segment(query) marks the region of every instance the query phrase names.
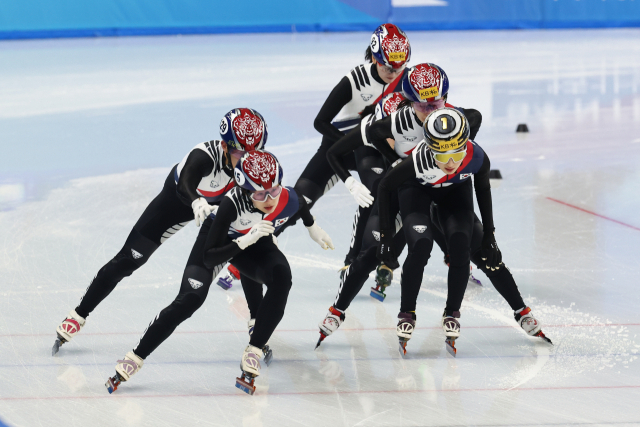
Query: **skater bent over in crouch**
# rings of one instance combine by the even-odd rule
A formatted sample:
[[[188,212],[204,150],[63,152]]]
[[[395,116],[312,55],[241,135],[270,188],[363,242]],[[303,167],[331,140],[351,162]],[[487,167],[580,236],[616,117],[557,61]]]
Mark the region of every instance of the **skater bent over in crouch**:
[[[363,110],[373,107],[386,96],[400,90],[401,77],[411,56],[411,48],[408,38],[404,32],[393,24],[383,24],[376,29],[372,35],[365,56],[366,63],[357,66],[341,79],[331,92],[318,113],[314,123],[315,129],[323,135],[321,145],[310,160],[294,186],[304,196],[311,208],[319,198],[333,187],[338,180],[327,159],[327,152],[336,142],[360,123]],[[369,156],[375,151],[368,146],[355,153],[349,152],[343,159],[348,170],[357,170],[363,182],[373,181],[378,177],[378,173],[370,168],[382,168],[375,160],[371,166]],[[358,253],[351,250],[347,256],[348,261]],[[285,228],[295,224],[297,217],[289,221]],[[352,180],[344,184],[359,184]]]
[[[52,350],[54,355],[58,352],[60,345],[71,340],[84,325],[87,317],[113,290],[122,279],[129,276],[146,262],[161,244],[195,218],[197,227],[215,210],[227,191],[234,186],[233,177],[233,167],[244,152],[263,148],[267,139],[267,128],[263,118],[257,111],[245,107],[229,111],[223,118],[220,125],[220,134],[223,140],[213,140],[196,145],[170,172],[159,195],[150,203],[132,229],[123,247],[114,258],[101,268],[87,289],[79,305],[71,311],[57,328],[57,338]]]
[[[203,303],[212,281],[212,273],[230,259],[240,272],[242,284],[253,321],[249,323],[250,341],[241,360],[242,377],[238,381],[238,386],[252,395],[255,388],[252,381],[260,372],[260,358],[271,354],[266,343],[282,318],[291,284],[291,272],[288,262],[276,245],[272,235],[295,213],[299,211],[312,239],[324,249],[333,248],[332,240],[314,221],[303,198],[294,189],[280,186],[283,172],[276,158],[268,152],[254,151],[244,155],[235,168],[234,175],[237,186],[226,195],[213,219],[207,219],[199,233],[196,244],[203,251],[197,256],[191,257],[185,270],[179,295],[172,304],[163,310],[151,324],[134,350],[128,353],[116,366],[116,375],[108,380],[106,385],[110,392],[114,391],[121,381],[126,381],[142,367],[145,358],[167,338],[181,322],[190,317]],[[266,295],[262,295],[262,284],[267,286]]]
[[[423,137],[422,124],[431,112],[450,105],[445,102],[448,96],[449,80],[443,69],[434,64],[422,63],[408,69],[401,82],[403,96],[407,102],[402,101],[396,110],[386,117],[379,120],[371,121],[361,124],[363,131],[361,139],[350,134],[341,140],[340,144],[330,150],[330,155],[336,150],[346,150],[347,145],[354,146],[360,143],[372,143],[386,158],[390,164],[397,164],[404,158],[408,157]],[[379,240],[378,210],[383,208],[387,210],[393,210],[395,215],[399,210],[397,194],[394,194],[384,208],[376,199],[370,218],[362,235],[362,249],[357,259],[343,274],[337,298],[326,319],[320,323],[320,337],[318,344],[339,327],[343,313],[363,285],[369,274],[377,264],[375,253],[376,240]],[[377,269],[376,280],[376,289],[372,289],[371,295],[380,300],[385,299],[384,287],[390,285],[392,278],[392,271],[388,266],[382,265]],[[477,133],[481,123],[481,114],[475,110],[466,110],[474,118],[474,122],[469,124],[470,132]],[[396,253],[401,253],[405,245],[404,233],[400,233],[395,237]],[[347,176],[344,168],[338,163],[331,161],[341,176]],[[404,212],[400,210],[402,221],[405,221]],[[394,141],[393,148],[389,145],[389,140]]]
[[[384,250],[378,252],[388,266],[397,267],[397,255],[405,238],[409,247],[409,254],[403,268],[401,306],[397,329],[401,352],[405,353],[406,345],[415,327],[415,309],[423,272],[433,244],[433,237],[444,233],[445,249],[449,253],[456,252],[456,256],[451,255],[451,268],[449,272],[449,289],[446,314],[451,314],[443,324],[447,337],[454,341],[459,333],[459,309],[467,283],[469,259],[460,261],[465,252],[472,254],[471,258],[486,274],[499,292],[516,312],[516,319],[524,330],[532,336],[541,331],[539,325],[525,305],[510,272],[501,263],[501,256],[493,237],[493,227],[488,174],[490,163],[481,148],[468,139],[466,119],[457,110],[447,109],[434,111],[427,120],[425,127],[444,114],[450,131],[439,135],[439,140],[450,139],[440,145],[452,144],[459,147],[441,155],[423,142],[413,151],[412,155],[390,171],[381,184],[378,201],[380,208],[380,228],[375,224],[368,224],[367,229],[379,238]],[[369,239],[369,243],[363,243],[363,250],[349,270],[334,304],[320,326],[321,338],[335,331],[344,320],[344,312],[362,286],[369,272],[375,268],[375,254]],[[481,224],[473,214],[470,175],[476,174],[476,192],[483,218],[487,218],[492,232],[483,234]],[[393,219],[397,211],[398,199],[403,222],[403,231],[391,239],[394,230]],[[437,208],[432,205],[431,200],[439,201]],[[425,132],[425,139],[429,140],[429,133]],[[377,215],[371,218],[370,222],[377,220]],[[453,341],[448,349],[454,350]],[[421,178],[420,182],[411,178]]]
[[[376,114],[364,118],[359,126],[360,132],[353,131],[339,140],[327,153],[328,160],[335,172],[346,184],[349,180],[354,183],[348,187],[357,200],[363,196],[374,197],[365,192],[368,190],[377,195],[377,188],[384,171],[373,180],[368,180],[360,175],[365,188],[351,177],[344,160],[354,149],[356,153],[365,148],[375,153],[370,155],[367,159],[375,159],[386,167],[382,159],[382,152],[390,164],[407,157],[423,137],[422,124],[431,111],[445,107],[454,107],[446,102],[449,92],[449,80],[444,70],[435,64],[422,63],[408,69],[401,80],[402,94],[394,93],[384,98],[376,108]],[[353,232],[351,238],[351,252],[357,249],[356,255],[362,248],[367,218],[373,209],[360,207],[355,219]],[[371,296],[381,301],[386,297],[384,291],[393,279],[393,271],[384,265],[376,270],[376,288],[371,290]],[[470,133],[474,135],[479,131],[483,116],[475,109],[459,109],[474,119],[469,121]],[[345,267],[340,279],[344,281],[344,272],[352,261],[345,260]],[[376,221],[375,230],[379,229]],[[402,245],[397,249],[402,252]],[[429,93],[424,92],[429,88]]]
[[[391,163],[408,156],[422,138],[422,124],[430,112],[436,109],[446,107],[455,108],[446,102],[448,97],[449,81],[445,71],[435,64],[423,63],[408,69],[403,76],[399,85],[402,89],[402,93],[393,93],[384,98],[375,108],[375,114],[365,116],[356,131],[351,132],[337,142],[327,153],[328,160],[336,174],[345,184],[360,206],[354,220],[350,251],[345,261],[345,269],[360,251],[363,233],[372,208],[363,206],[373,200],[372,194],[377,194],[377,187],[387,168],[381,153],[384,153]],[[364,174],[358,169],[362,184],[358,183],[350,174],[345,160],[352,152],[356,152],[356,158],[364,157],[366,162],[361,163],[380,173],[373,176]],[[481,127],[482,115],[476,110],[459,108],[470,118],[470,133],[475,136]],[[371,295],[384,300],[384,289],[377,291],[373,291]],[[382,269],[388,283],[392,280],[392,272],[387,269]],[[379,289],[382,276],[378,273],[376,280]],[[368,152],[366,158],[358,153]],[[431,89],[429,93],[424,92],[425,88]]]
[[[354,217],[349,250],[344,261],[345,266],[341,269],[342,275],[358,254],[360,252],[364,228],[370,215],[379,183],[387,169],[388,165],[381,153],[368,142],[366,136],[366,130],[370,124],[396,111],[399,104],[404,98],[400,92],[394,92],[381,99],[370,112],[371,106],[365,108],[362,114],[362,121],[357,127],[339,140],[327,151],[327,159],[338,178],[343,181],[345,185],[359,206]],[[351,155],[355,155],[360,183],[353,177],[349,171],[346,161]]]
[[[515,282],[498,273],[506,268],[502,262],[502,256],[495,240],[489,179],[490,161],[480,146],[469,140],[468,125],[465,116],[455,109],[444,108],[431,113],[424,124],[424,141],[419,144],[409,157],[388,173],[379,186],[380,220],[380,241],[377,253],[378,259],[391,268],[398,267],[397,256],[393,249],[392,212],[385,208],[395,190],[399,188],[400,209],[403,213],[403,227],[407,241],[409,253],[403,266],[401,307],[397,330],[403,353],[415,327],[415,308],[424,270],[433,245],[433,227],[430,211],[432,201],[437,203],[438,222],[445,237],[450,260],[448,275],[448,295],[441,323],[446,336],[447,349],[455,356],[455,340],[460,336],[460,308],[467,285],[475,220],[470,176],[475,175],[475,193],[482,219],[483,229],[480,247],[480,256],[489,277],[498,288],[505,285],[515,287]],[[521,327],[530,335],[546,338],[529,308],[522,304],[513,314]]]

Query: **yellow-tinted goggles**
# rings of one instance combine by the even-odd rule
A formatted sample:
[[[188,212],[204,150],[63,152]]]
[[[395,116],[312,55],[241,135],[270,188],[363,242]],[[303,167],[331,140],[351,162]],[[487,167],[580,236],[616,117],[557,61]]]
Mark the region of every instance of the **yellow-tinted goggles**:
[[[433,153],[435,161],[442,163],[448,163],[451,158],[456,163],[461,161],[465,158],[466,154],[466,147],[465,150],[451,153]]]

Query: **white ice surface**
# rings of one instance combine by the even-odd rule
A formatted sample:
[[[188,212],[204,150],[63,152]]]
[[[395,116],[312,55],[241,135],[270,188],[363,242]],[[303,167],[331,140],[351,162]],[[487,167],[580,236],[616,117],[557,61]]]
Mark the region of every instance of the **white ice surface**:
[[[640,180],[640,30],[600,31],[460,32],[410,33],[414,62],[429,61],[443,66],[451,80],[450,103],[479,109],[485,118],[477,139],[505,179],[493,193],[497,240],[525,298],[555,346],[528,337],[517,328],[508,306],[480,272],[484,287],[469,287],[462,310],[462,332],[456,360],[446,354],[439,322],[446,294],[446,269],[436,248],[425,274],[417,312],[418,323],[405,360],[398,356],[395,329],[400,293],[397,283],[388,289],[384,304],[369,297],[370,280],[348,310],[346,323],[314,353],[318,324],[338,291],[338,270],[347,248],[355,203],[340,183],[314,207],[314,215],[335,240],[336,251],[322,252],[299,225],[279,238],[292,266],[294,282],[285,316],[271,340],[275,361],[258,379],[256,396],[250,397],[233,387],[246,341],[247,305],[238,286],[225,293],[214,285],[204,306],[147,359],[141,372],[110,396],[102,385],[114,371],[115,362],[131,349],[155,314],[174,299],[196,229],[192,224],[165,243],[144,267],[127,279],[94,311],[80,335],[51,358],[56,325],[74,307],[97,270],[118,251],[137,217],[159,190],[170,167],[196,143],[217,137],[218,119],[231,107],[251,105],[264,114],[270,126],[269,147],[284,163],[286,182],[292,185],[321,140],[311,124],[327,93],[350,68],[359,63],[369,37],[365,33],[134,38],[0,42],[0,267],[0,420],[12,426],[387,426],[640,425],[639,302]],[[514,132],[517,123],[528,123],[531,134],[518,137]]]

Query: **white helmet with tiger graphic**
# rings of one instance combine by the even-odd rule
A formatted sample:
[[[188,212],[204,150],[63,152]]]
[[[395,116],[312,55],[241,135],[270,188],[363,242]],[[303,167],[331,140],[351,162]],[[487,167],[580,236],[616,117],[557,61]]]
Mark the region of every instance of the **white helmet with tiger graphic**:
[[[253,192],[267,190],[278,185],[282,182],[283,172],[282,168],[276,157],[267,151],[254,150],[244,154],[235,166],[234,173],[234,178],[237,185],[242,188]]]

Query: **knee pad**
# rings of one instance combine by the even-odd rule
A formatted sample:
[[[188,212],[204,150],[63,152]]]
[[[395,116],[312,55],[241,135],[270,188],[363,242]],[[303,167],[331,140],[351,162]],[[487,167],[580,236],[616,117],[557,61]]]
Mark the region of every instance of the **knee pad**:
[[[377,156],[368,156],[358,161],[358,172],[361,182],[374,193],[375,191],[376,182],[381,180],[384,176],[385,166],[381,157]]]
[[[167,308],[163,310],[162,317],[169,324],[174,324],[176,325],[191,317],[202,305],[204,303],[204,299],[194,293],[187,293],[185,294],[180,294]]]
[[[122,248],[115,257],[98,272],[98,276],[102,279],[118,282],[123,278],[129,276],[135,271],[147,262],[150,257],[155,251],[160,246],[149,239],[141,235],[135,228],[130,234]]]
[[[310,209],[315,203],[324,193],[324,189],[320,188],[320,186],[314,182],[308,179],[304,178],[299,178],[294,187],[297,190],[302,193]]]
[[[182,295],[192,294],[203,300],[199,303],[202,304],[206,298],[208,291],[213,279],[212,271],[199,266],[191,265],[186,267],[182,279],[179,297]]]
[[[404,220],[403,227],[409,249],[410,252],[418,241],[425,240],[433,241],[433,236],[431,228],[433,226],[428,216],[421,213],[411,213]]]
[[[133,229],[127,239],[119,254],[123,258],[127,258],[131,260],[139,267],[145,264],[150,257],[157,249],[159,245],[141,234],[135,229]]]
[[[369,216],[364,232],[362,236],[361,253],[365,252],[371,248],[376,248],[380,239],[379,226],[379,217],[376,213]]]
[[[125,277],[128,277],[144,263],[137,263],[131,256],[129,250],[123,248],[117,255],[98,272],[97,277],[105,280],[118,282]]]

